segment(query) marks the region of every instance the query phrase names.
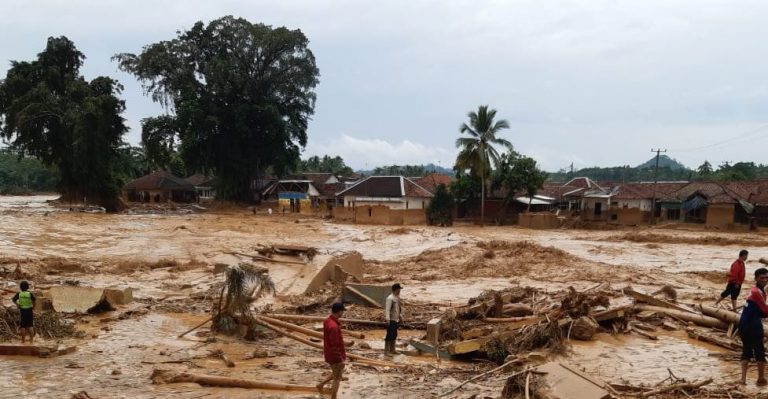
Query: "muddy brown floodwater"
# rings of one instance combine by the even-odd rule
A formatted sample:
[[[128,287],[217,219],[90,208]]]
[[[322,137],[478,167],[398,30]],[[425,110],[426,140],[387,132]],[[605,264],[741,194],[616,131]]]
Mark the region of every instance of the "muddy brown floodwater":
[[[358,251],[366,261],[365,282],[384,283],[398,281],[404,284],[403,298],[407,301],[436,303],[445,308],[462,304],[486,290],[520,285],[555,292],[572,286],[579,290],[604,282],[614,289],[630,285],[650,290],[666,284],[676,288],[681,301],[711,301],[720,290],[725,271],[744,243],[751,243],[751,260],[768,255],[766,234],[734,234],[677,229],[630,229],[622,231],[553,230],[538,231],[506,226],[498,227],[457,226],[452,228],[364,226],[334,223],[315,218],[287,215],[253,215],[244,208],[195,214],[119,215],[75,213],[48,205],[51,196],[0,197],[0,267],[11,271],[18,263],[30,275],[34,289],[76,279],[81,285],[133,287],[136,301],[112,313],[78,317],[77,326],[86,332],[86,338],[63,340],[62,345],[77,345],[77,352],[56,358],[0,357],[0,398],[63,398],[84,390],[94,398],[315,397],[319,395],[200,387],[195,384],[152,385],[149,378],[154,368],[159,368],[313,386],[326,370],[320,352],[283,338],[249,342],[222,335],[206,345],[207,328],[178,340],[175,336],[207,318],[211,289],[221,278],[211,273],[215,263],[235,264],[244,260],[231,252],[252,253],[257,244],[298,244],[316,247],[321,255]],[[656,383],[673,374],[690,380],[713,378],[718,385],[734,381],[739,365],[712,354],[723,353],[720,348],[689,340],[683,332],[663,333],[656,342],[635,336],[600,334],[594,342],[574,342],[564,361],[609,382]],[[398,355],[395,361],[416,366],[406,373],[351,364],[341,390],[341,398],[432,397],[487,369],[487,364]],[[278,284],[278,291],[292,289],[314,271],[302,266],[263,263]],[[499,396],[504,378],[495,377],[478,384],[470,383],[451,396],[464,398],[474,394]],[[372,349],[354,349],[356,353],[380,359],[383,331],[372,330],[365,339]],[[220,348],[237,364],[233,370],[206,354]],[[269,357],[246,359],[255,349],[269,351]],[[267,301],[282,307],[288,299],[282,294]],[[16,282],[2,278],[0,286],[14,290]],[[404,331],[403,336],[421,337],[422,331]],[[11,306],[9,295],[3,295],[2,305]],[[127,317],[118,317],[130,310],[142,311]],[[759,265],[749,261],[747,274]],[[184,302],[194,297],[203,299],[191,304]]]

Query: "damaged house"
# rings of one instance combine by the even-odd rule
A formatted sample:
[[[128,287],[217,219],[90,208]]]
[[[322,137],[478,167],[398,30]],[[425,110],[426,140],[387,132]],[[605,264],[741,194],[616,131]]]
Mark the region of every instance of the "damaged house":
[[[401,176],[370,176],[337,193],[335,197],[343,197],[343,207],[334,208],[334,218],[341,220],[348,220],[357,223],[382,224],[426,224],[426,217],[425,210],[433,196],[433,194],[409,178]]]

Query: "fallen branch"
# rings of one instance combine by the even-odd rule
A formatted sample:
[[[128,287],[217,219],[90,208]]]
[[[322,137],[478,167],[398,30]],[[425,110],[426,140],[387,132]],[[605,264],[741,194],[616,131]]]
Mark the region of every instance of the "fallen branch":
[[[461,383],[452,389],[437,396],[442,397],[448,395],[453,392],[457,390],[468,383],[481,378],[487,375],[503,369],[508,366],[519,361],[519,359],[514,359],[514,360],[507,362],[500,366],[473,377]],[[520,372],[514,374],[508,377],[513,377],[517,375],[523,374],[523,373],[531,370],[527,369]]]
[[[675,384],[645,392],[642,393],[638,396],[645,398],[669,392],[680,390],[690,390],[697,389],[701,387],[709,384],[714,381],[710,378],[700,382],[692,383],[685,383]]]
[[[163,370],[155,369],[151,375],[151,379],[154,384],[185,383],[187,382],[196,383],[205,386],[226,387],[230,387],[252,389],[261,389],[291,391],[299,391],[317,393],[319,389],[315,386],[307,386],[279,383],[266,382],[233,378],[217,376],[186,373],[181,373],[169,370]],[[323,393],[329,392],[326,388]]]
[[[216,317],[214,316],[212,316],[201,323],[190,329],[184,332],[177,337],[177,338],[181,338],[188,334],[189,333],[201,327],[207,323],[211,321]]]

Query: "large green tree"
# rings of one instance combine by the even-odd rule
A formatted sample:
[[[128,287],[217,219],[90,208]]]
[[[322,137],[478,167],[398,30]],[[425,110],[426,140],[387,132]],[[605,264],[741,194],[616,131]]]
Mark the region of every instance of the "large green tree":
[[[46,165],[55,165],[59,172],[58,189],[65,200],[81,200],[85,197],[88,202],[101,204],[111,211],[118,210],[120,206],[118,198],[121,183],[115,170],[123,135],[128,130],[121,115],[125,108],[124,102],[117,97],[123,88],[118,82],[108,77],[98,77],[88,82],[79,72],[85,57],[70,40],[63,36],[48,39],[46,47],[33,61],[13,61],[5,79],[0,82],[0,136],[9,142],[12,150],[21,157],[30,156],[38,158]]]
[[[304,160],[299,161],[297,168],[297,172],[310,172],[331,173],[343,176],[348,176],[354,173],[351,167],[347,166],[344,161],[340,156],[331,157],[325,154],[322,158],[318,156],[312,156]]]
[[[489,109],[487,105],[479,106],[477,112],[473,111],[468,114],[469,123],[463,123],[460,128],[460,133],[470,136],[457,138],[456,145],[460,150],[457,157],[455,169],[460,170],[470,169],[471,173],[479,177],[482,183],[481,188],[481,211],[480,224],[484,224],[484,205],[486,178],[491,171],[493,165],[499,164],[499,152],[494,146],[500,146],[511,151],[513,145],[507,140],[496,136],[501,130],[510,128],[508,123],[505,119],[495,120],[497,110]]]
[[[543,185],[547,178],[548,174],[539,169],[536,161],[532,158],[511,151],[502,155],[498,167],[493,176],[493,185],[495,188],[504,187],[507,191],[507,195],[505,199],[505,203],[512,201],[518,192],[524,192],[529,199],[528,206],[528,211],[530,211],[530,204],[533,197]]]
[[[300,151],[307,143],[307,126],[314,109],[319,72],[305,35],[299,30],[290,30],[284,27],[277,28],[229,16],[204,24],[199,22],[173,39],[147,45],[139,55],[124,53],[115,56],[121,70],[134,74],[141,81],[146,92],[170,111],[167,115],[144,120],[142,135],[147,149],[161,155],[169,148],[177,148],[188,172],[213,172],[217,177],[217,194],[227,199],[250,199],[250,182],[269,168],[281,176],[297,164]]]

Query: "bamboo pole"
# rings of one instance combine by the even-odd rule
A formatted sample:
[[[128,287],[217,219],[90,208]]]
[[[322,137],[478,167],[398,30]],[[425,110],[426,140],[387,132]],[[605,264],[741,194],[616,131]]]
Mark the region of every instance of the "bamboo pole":
[[[317,338],[324,339],[323,333],[290,323],[276,319],[264,316],[258,316],[262,319],[270,323],[271,324],[286,328],[293,331],[299,332],[303,334]],[[351,346],[355,343],[352,341],[345,342],[345,346]]]
[[[317,349],[323,349],[323,345],[315,343],[296,335],[281,329],[258,317],[253,320],[258,324],[261,325],[279,334],[310,346]],[[408,366],[395,363],[376,360],[377,359],[371,359],[363,356],[351,354],[347,354],[347,358],[376,366],[402,368],[403,368]]]
[[[352,337],[360,339],[365,339],[365,334],[360,332],[344,329],[342,329],[342,334],[351,336]],[[284,321],[272,314],[269,315],[260,315],[259,317],[270,320],[274,320],[284,322]],[[316,335],[317,338],[323,338],[322,333],[316,332],[321,335]],[[322,321],[326,318],[321,317]],[[290,325],[296,326],[294,323]],[[306,316],[309,317],[315,317],[313,316]],[[342,321],[345,319],[341,319]]]
[[[692,322],[699,325],[707,327],[719,329],[724,331],[728,329],[728,324],[716,318],[711,317],[695,313],[682,311],[674,309],[660,307],[640,304],[636,304],[634,308],[640,311],[650,311],[665,314],[680,320]]]
[[[155,369],[151,375],[151,379],[154,384],[182,383],[189,382],[196,383],[204,386],[231,387],[251,389],[260,389],[290,391],[300,391],[314,393],[318,392],[317,386],[306,386],[290,384],[258,381],[226,377],[208,375],[185,373],[181,373],[169,370],[163,370]],[[329,393],[329,390],[323,388],[323,393]]]
[[[282,320],[301,321],[318,321],[323,322],[327,317],[325,316],[315,316],[299,315],[283,314],[279,314],[271,313],[269,317]],[[344,323],[364,325],[379,327],[388,327],[388,323],[376,321],[364,320],[341,318],[340,321]]]

